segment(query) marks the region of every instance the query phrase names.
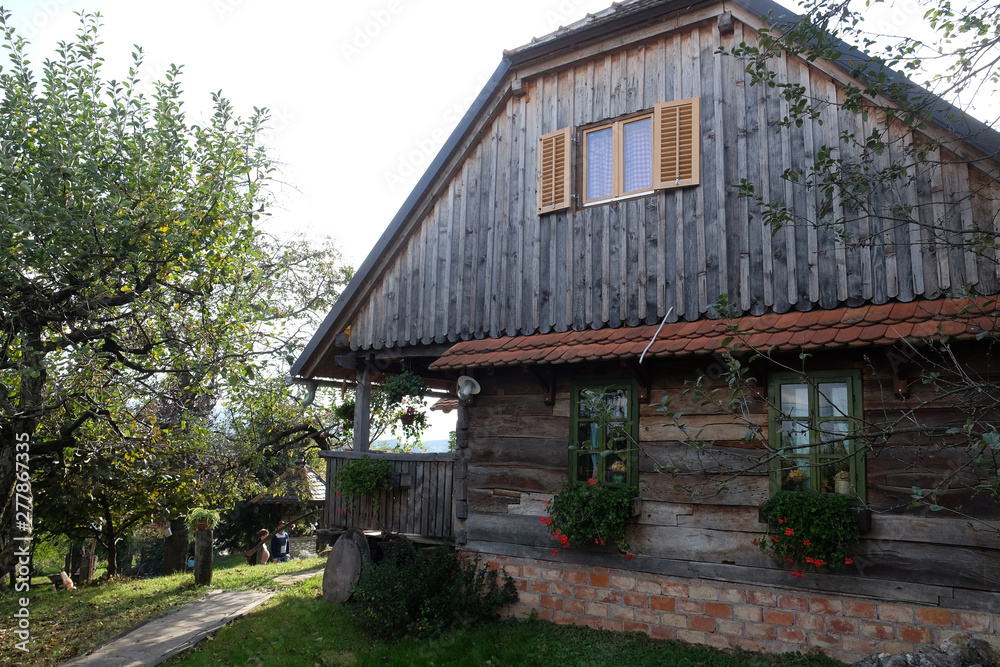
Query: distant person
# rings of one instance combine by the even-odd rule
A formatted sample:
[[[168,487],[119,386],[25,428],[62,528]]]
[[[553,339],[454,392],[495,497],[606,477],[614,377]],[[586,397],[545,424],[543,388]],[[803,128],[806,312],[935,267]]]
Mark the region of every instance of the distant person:
[[[250,565],[259,564],[265,564],[270,558],[270,553],[268,550],[266,541],[269,535],[269,531],[262,528],[258,533],[258,540],[245,554]]]
[[[286,522],[279,522],[276,531],[271,540],[271,551],[276,562],[288,562],[290,559],[290,536],[285,530]]]

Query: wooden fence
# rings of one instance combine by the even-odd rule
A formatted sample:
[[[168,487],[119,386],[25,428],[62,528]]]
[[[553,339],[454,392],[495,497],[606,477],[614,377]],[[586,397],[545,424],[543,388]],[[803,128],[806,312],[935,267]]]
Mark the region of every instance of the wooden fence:
[[[428,453],[414,454],[379,452],[328,451],[320,453],[327,461],[327,479],[326,526],[332,530],[354,528],[366,530],[380,530],[430,538],[447,539],[453,536],[453,473],[455,453]],[[386,458],[393,466],[392,489],[377,492],[373,498],[345,498],[336,496],[335,480],[337,473],[349,460],[365,457]]]

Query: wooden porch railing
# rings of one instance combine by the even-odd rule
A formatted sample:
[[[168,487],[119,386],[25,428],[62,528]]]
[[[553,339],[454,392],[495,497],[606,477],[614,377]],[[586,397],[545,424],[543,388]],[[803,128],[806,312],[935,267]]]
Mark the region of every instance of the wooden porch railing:
[[[381,530],[430,538],[447,539],[453,537],[453,474],[455,453],[423,453],[415,454],[380,452],[359,452],[350,450],[320,452],[327,461],[327,479],[326,526],[331,529],[359,528],[365,530]],[[372,498],[355,498],[353,507],[349,498],[337,497],[334,483],[337,472],[348,461],[366,456],[389,459],[393,467],[393,489],[380,491],[376,495],[378,506],[377,510]]]

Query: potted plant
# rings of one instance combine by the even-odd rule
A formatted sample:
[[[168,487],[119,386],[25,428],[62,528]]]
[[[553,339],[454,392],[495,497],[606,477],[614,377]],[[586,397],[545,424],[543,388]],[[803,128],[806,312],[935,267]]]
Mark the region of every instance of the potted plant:
[[[403,399],[409,397],[422,398],[427,390],[426,385],[421,377],[412,371],[407,369],[398,374],[390,376],[382,382],[382,388],[390,405],[395,405],[401,403]]]
[[[848,548],[860,540],[860,532],[857,519],[852,511],[848,496],[835,493],[782,492],[777,493],[764,503],[760,511],[766,519],[767,529],[765,535],[753,542],[761,551],[769,554],[777,560],[793,567],[791,575],[802,579],[804,570],[808,566],[819,572],[827,572],[853,563],[853,559],[847,555]]]
[[[570,484],[554,496],[547,506],[548,517],[541,517],[540,522],[548,526],[550,532],[565,549],[574,544],[578,546],[602,546],[611,542],[630,559],[628,552],[630,548],[626,535],[626,523],[633,514],[635,501],[639,492],[638,487],[611,487],[598,484],[592,477],[586,483]],[[558,549],[554,549],[552,553],[558,553]]]
[[[392,471],[392,464],[386,459],[366,456],[362,458],[349,460],[337,471],[334,484],[338,494],[353,500],[360,496],[370,496],[379,489],[389,489],[389,478]],[[373,506],[376,510],[379,506],[379,498],[373,497]]]
[[[416,409],[412,406],[407,406],[404,412],[400,416],[400,421],[404,426],[408,426],[414,424]]]
[[[189,532],[214,529],[220,520],[220,512],[198,507],[197,507],[190,510],[185,520]]]

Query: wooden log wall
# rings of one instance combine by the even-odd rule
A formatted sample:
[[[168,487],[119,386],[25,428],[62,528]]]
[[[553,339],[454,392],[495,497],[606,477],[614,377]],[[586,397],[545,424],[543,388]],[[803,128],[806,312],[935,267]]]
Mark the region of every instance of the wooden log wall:
[[[453,536],[453,471],[455,455],[451,453],[403,454],[381,452],[325,451],[320,454],[327,459],[328,473],[327,501],[325,507],[327,528],[336,529],[358,528],[364,530],[378,530],[430,538],[447,539]],[[338,470],[351,460],[367,456],[387,459],[392,463],[395,480],[404,479],[404,487],[378,491],[374,498],[351,499],[338,496],[334,484]]]
[[[862,205],[837,192],[829,202],[809,182],[808,172],[823,145],[831,147],[834,156],[877,167],[908,160],[903,148],[916,140],[892,128],[890,148],[880,155],[867,154],[859,144],[840,142],[841,132],[863,137],[886,122],[874,112],[866,118],[842,110],[844,87],[824,68],[784,56],[775,61],[778,82],[800,83],[819,104],[820,118],[799,128],[778,129],[789,110],[780,88],[752,85],[740,62],[715,50],[757,40],[754,28],[738,21],[733,35],[721,35],[713,18],[662,32],[623,47],[620,38],[594,54],[550,67],[536,63],[526,69],[524,97],[507,96],[445,173],[449,180],[431,187],[437,194],[394,258],[380,273],[351,326],[351,346],[362,349],[436,343],[470,338],[658,323],[672,306],[671,319],[697,320],[723,292],[742,311],[754,314],[916,299],[970,286],[987,295],[998,290],[996,252],[972,253],[964,243],[972,231],[995,232],[1000,216],[1000,187],[986,162],[975,167],[948,150],[930,149],[925,163],[910,164],[907,178],[864,195]],[[536,143],[541,134],[651,108],[656,102],[700,97],[701,184],[622,202],[542,215],[536,213]],[[760,207],[738,196],[734,185],[748,177],[765,199],[786,205],[797,216],[816,222],[827,202],[848,223],[837,230],[804,222],[773,230],[763,224]],[[574,192],[580,192],[580,150],[574,148]],[[795,185],[779,177],[788,168],[803,175]]]
[[[640,412],[642,512],[627,534],[635,555],[628,567],[651,572],[763,584],[788,582],[788,573],[751,544],[765,529],[758,521],[758,508],[768,497],[767,469],[761,464],[766,452],[743,441],[748,427],[767,438],[766,400],[749,402],[746,421],[733,419],[723,406],[705,405],[684,393],[684,380],[713,376],[712,361],[651,365],[650,398]],[[623,567],[625,561],[614,551],[561,550],[558,557],[550,553],[557,544],[538,519],[546,515],[544,501],[565,485],[567,477],[571,381],[629,377],[629,367],[565,365],[558,369],[555,406],[546,406],[544,384],[530,371],[506,370],[478,378],[483,388],[469,412],[468,517],[466,526],[469,550],[537,558],[560,558],[610,567]],[[887,463],[896,456],[880,453],[867,458],[873,528],[855,549],[855,567],[827,576],[808,577],[804,585],[830,591],[935,604],[946,600],[963,608],[1000,610],[1000,531],[975,529],[967,518],[904,509],[890,491],[910,482],[916,466],[926,473],[947,472],[948,458],[923,457],[894,472]],[[866,419],[878,422],[889,406],[900,407],[890,388],[883,394],[885,378],[869,368],[864,381]],[[666,395],[671,396],[670,413],[684,412],[679,421],[712,446],[697,451],[688,447],[673,418],[655,408]],[[868,368],[860,356],[818,355],[816,366]],[[996,501],[980,508],[981,518],[997,523],[1000,511]],[[903,403],[917,405],[927,397],[916,390]],[[657,473],[657,464],[675,467],[681,474]]]

